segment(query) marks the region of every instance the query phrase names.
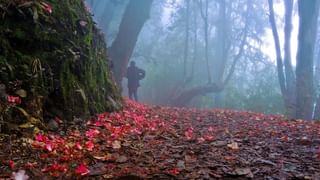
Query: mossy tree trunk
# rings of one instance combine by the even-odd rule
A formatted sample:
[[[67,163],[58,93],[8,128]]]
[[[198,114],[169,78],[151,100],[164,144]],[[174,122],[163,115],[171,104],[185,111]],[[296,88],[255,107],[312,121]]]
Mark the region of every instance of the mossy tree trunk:
[[[0,0],[0,84],[5,85],[7,95],[14,95],[16,91],[22,89],[27,92],[27,96],[23,98],[20,106],[33,116],[40,119],[58,117],[64,119],[71,120],[75,117],[81,117],[105,111],[112,111],[121,108],[121,97],[110,72],[106,54],[106,47],[102,33],[95,27],[90,14],[81,0],[49,0],[45,1],[41,0],[26,1],[14,0]],[[2,97],[1,103],[6,103]]]

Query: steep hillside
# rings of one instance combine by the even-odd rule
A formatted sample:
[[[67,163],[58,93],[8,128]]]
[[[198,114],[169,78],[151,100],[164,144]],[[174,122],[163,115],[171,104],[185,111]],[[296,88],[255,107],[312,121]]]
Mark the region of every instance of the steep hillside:
[[[46,121],[53,118],[57,118],[70,121],[78,117],[82,117],[105,111],[113,111],[121,108],[121,97],[113,81],[108,60],[106,54],[106,47],[103,35],[95,26],[90,14],[82,1],[78,0],[0,0],[0,77],[1,119],[6,122],[15,119],[22,120],[13,116],[19,115],[26,116],[30,121],[30,117]]]

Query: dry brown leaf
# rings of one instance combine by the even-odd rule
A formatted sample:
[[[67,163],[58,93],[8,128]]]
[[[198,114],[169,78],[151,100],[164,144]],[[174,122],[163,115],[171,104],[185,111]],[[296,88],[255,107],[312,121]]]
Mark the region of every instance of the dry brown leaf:
[[[227,145],[227,147],[231,148],[233,150],[238,150],[239,148],[239,147],[238,143],[234,142],[232,143]]]
[[[121,147],[121,142],[117,140],[116,140],[112,143],[112,147],[115,149],[120,149]]]
[[[116,161],[116,162],[123,163],[127,161],[129,159],[124,155],[122,155],[118,157]]]
[[[112,154],[106,153],[108,154],[100,155],[95,155],[92,157],[98,160],[107,161],[108,160],[112,160],[113,158]]]
[[[249,168],[236,168],[235,171],[236,174],[239,175],[246,175],[250,173],[251,173],[251,169]]]

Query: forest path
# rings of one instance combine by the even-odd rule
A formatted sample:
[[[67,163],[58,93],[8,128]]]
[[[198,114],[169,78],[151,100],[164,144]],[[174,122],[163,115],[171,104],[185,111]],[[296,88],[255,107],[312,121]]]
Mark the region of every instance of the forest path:
[[[250,178],[257,179],[315,179],[320,177],[320,123],[300,120],[289,120],[281,116],[265,115],[259,113],[239,112],[224,109],[218,110],[206,110],[152,106],[143,105],[126,99],[124,111],[114,113],[103,113],[88,121],[72,125],[66,132],[61,129],[58,133],[38,134],[33,138],[18,138],[12,135],[10,140],[5,136],[1,136],[0,142],[2,147],[0,154],[0,178],[9,178],[11,173],[23,169],[30,178],[51,178],[74,179],[77,175],[78,179],[142,179],[146,178],[161,179],[246,179]]]

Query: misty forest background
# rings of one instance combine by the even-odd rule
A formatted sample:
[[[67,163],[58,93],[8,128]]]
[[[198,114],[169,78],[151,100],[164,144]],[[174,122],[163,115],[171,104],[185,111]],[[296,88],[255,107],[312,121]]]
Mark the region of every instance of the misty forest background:
[[[239,110],[262,112],[269,114],[283,114],[293,118],[320,119],[319,97],[320,67],[320,31],[316,31],[318,25],[317,16],[311,14],[319,9],[302,5],[298,13],[298,2],[293,0],[281,1],[241,0],[237,1],[229,0],[168,0],[158,1],[142,0],[133,2],[126,0],[107,0],[103,1],[87,0],[88,5],[98,26],[105,32],[109,55],[114,61],[114,72],[117,83],[122,82],[123,95],[127,95],[126,79],[119,75],[125,66],[119,64],[119,59],[124,59],[125,64],[130,60],[136,61],[137,65],[146,70],[147,76],[141,83],[139,90],[140,101],[151,104],[187,107],[212,108],[229,108]],[[306,21],[301,23],[313,27],[303,31],[298,27],[301,16],[305,16]],[[292,34],[292,28],[300,32],[299,39],[296,33]],[[116,56],[117,52],[122,52],[123,57]]]

